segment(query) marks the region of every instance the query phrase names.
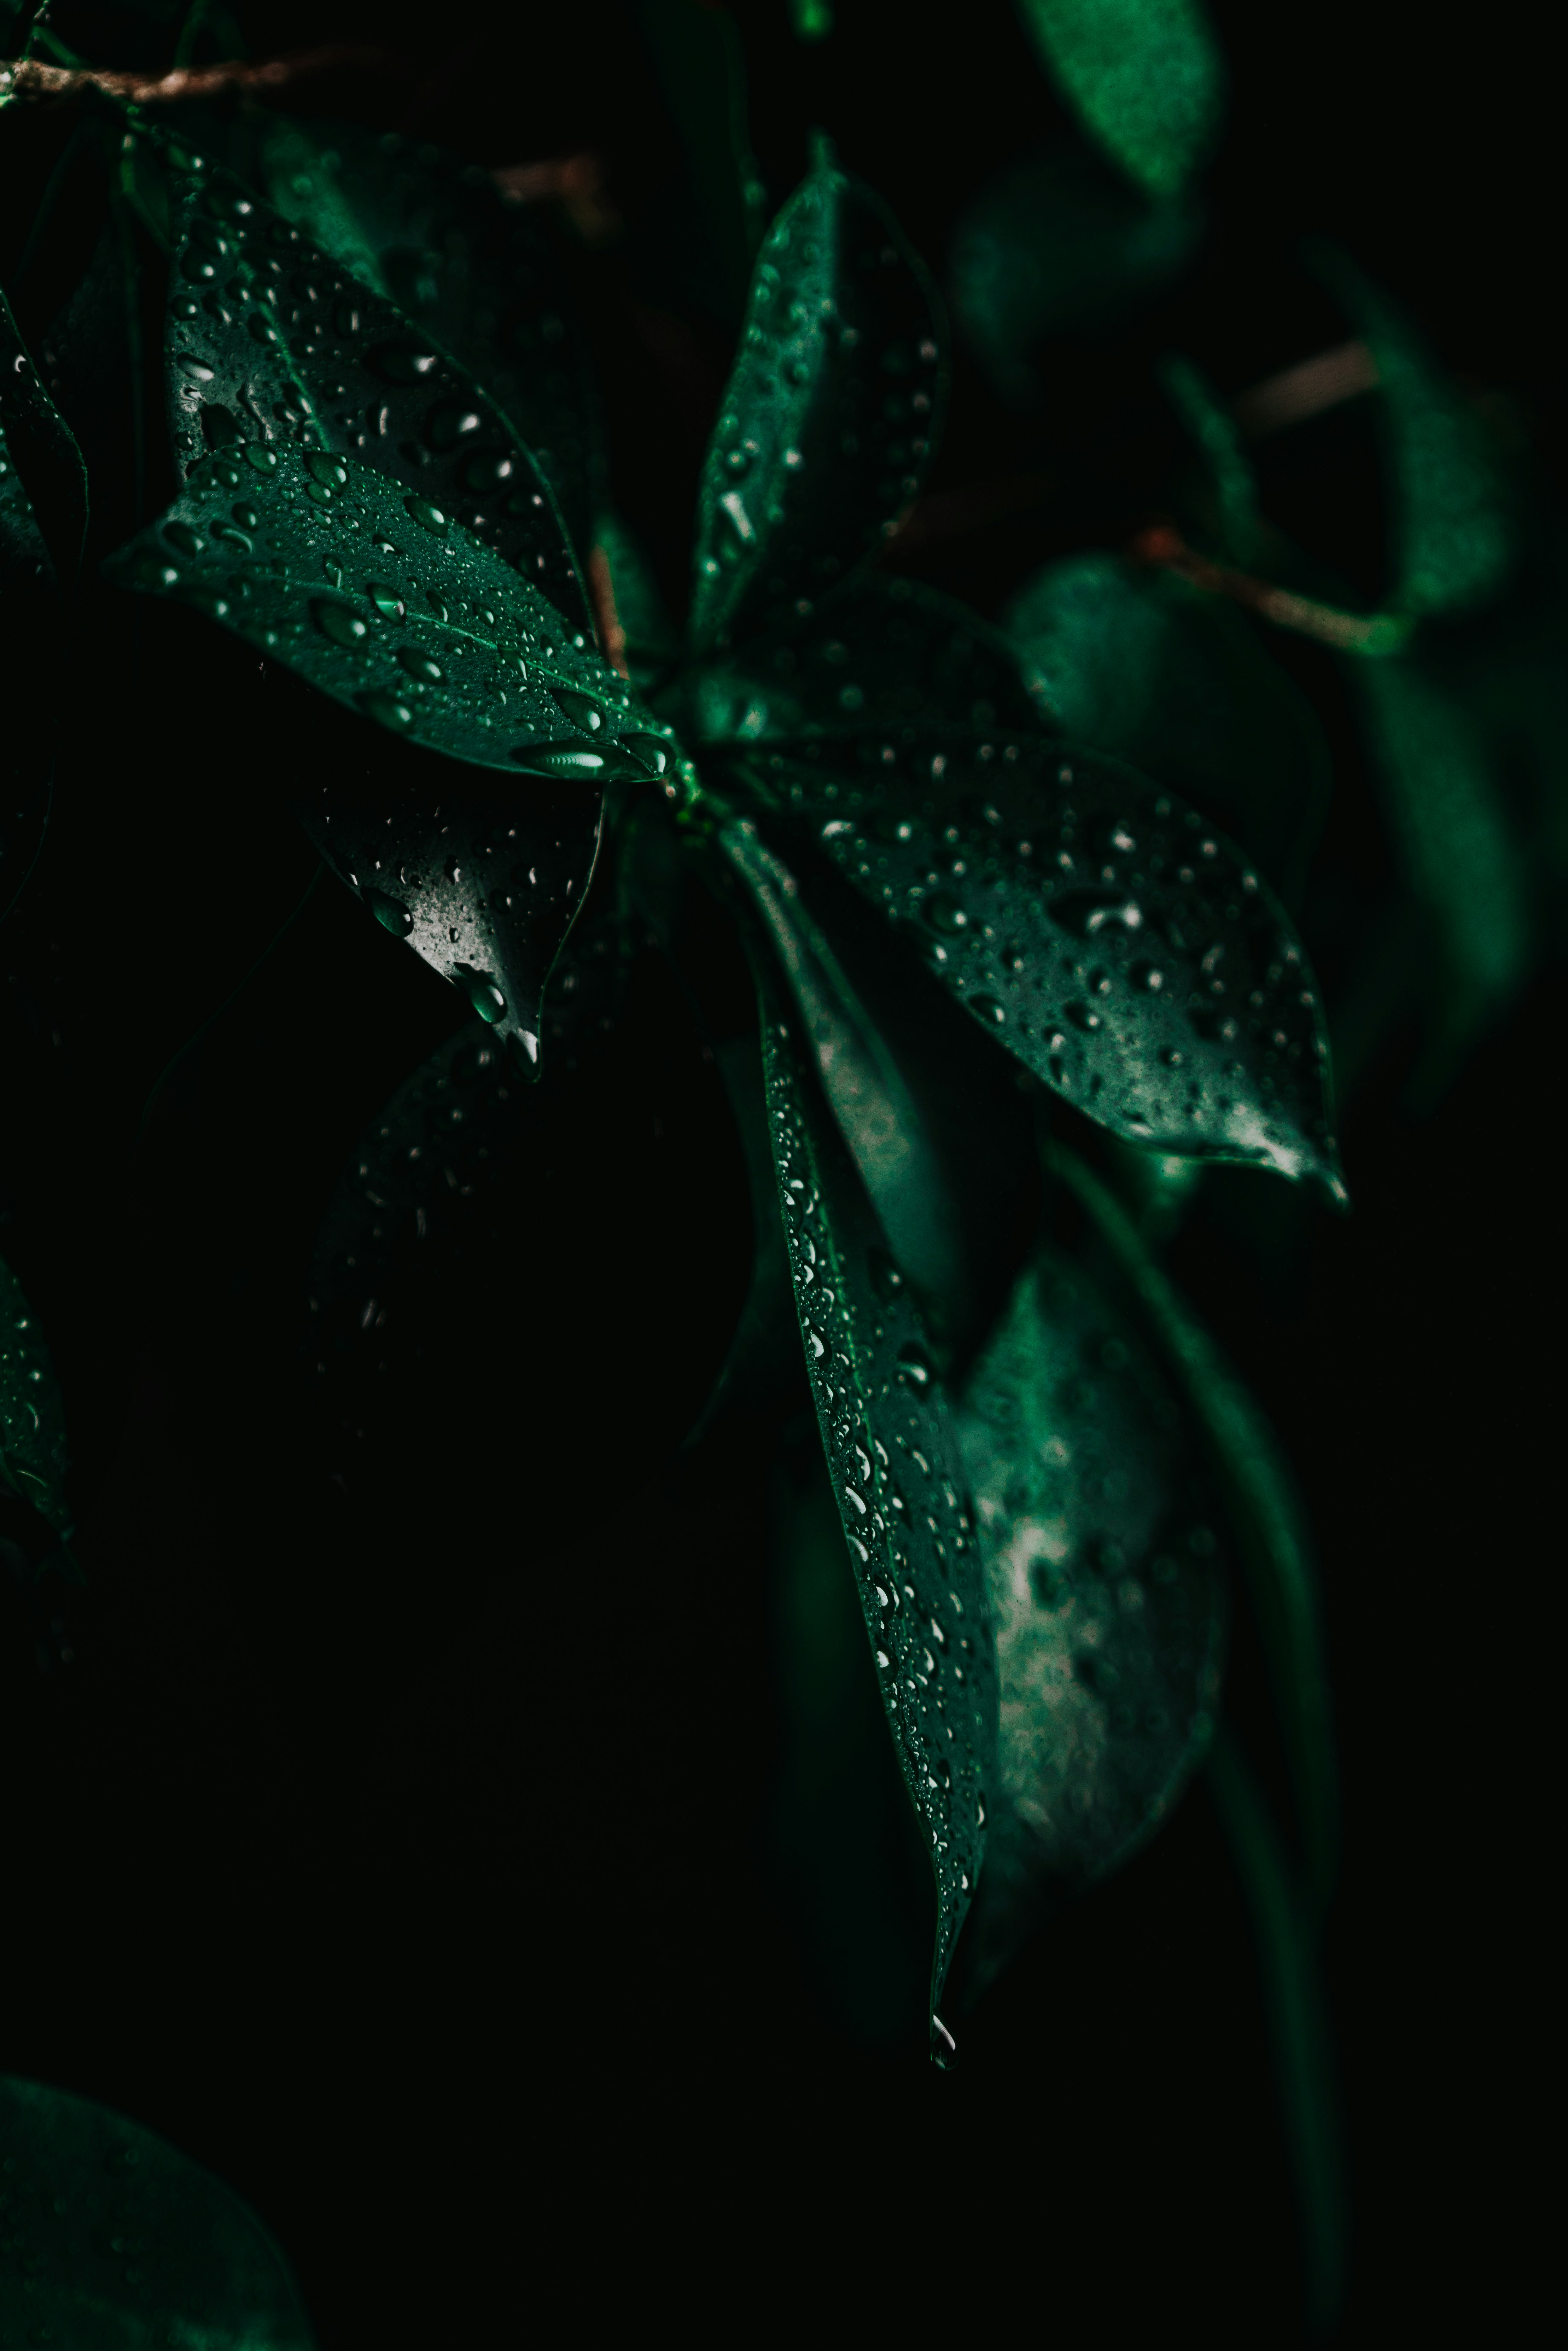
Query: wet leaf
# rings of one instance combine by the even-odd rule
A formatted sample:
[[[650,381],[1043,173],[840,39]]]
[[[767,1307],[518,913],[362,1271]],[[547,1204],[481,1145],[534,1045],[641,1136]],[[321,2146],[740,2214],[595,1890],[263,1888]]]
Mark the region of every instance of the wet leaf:
[[[931,1853],[939,1904],[932,1977],[932,2050],[940,2064],[952,2054],[952,2033],[938,2017],[942,1986],[983,1859],[987,1794],[996,1766],[994,1656],[977,1550],[965,1501],[962,1466],[922,1322],[821,1096],[780,979],[758,958],[766,1083],[785,1234],[813,1399],[895,1749]]]
[[[1223,120],[1227,87],[1225,62],[1201,0],[1019,0],[1020,16],[1052,78],[1092,137],[1134,182],[1157,199],[1182,192],[1208,156]]]
[[[485,389],[551,482],[574,549],[585,559],[602,496],[597,395],[559,254],[538,208],[505,200],[488,173],[426,145],[346,122],[302,121],[267,111],[256,122],[256,178],[278,212],[340,266],[418,324]]]
[[[389,795],[384,752],[370,772],[335,775],[307,802],[307,827],[323,854],[392,931],[467,993],[476,1010],[534,1050],[542,981],[586,889],[597,845],[603,780],[667,764],[669,738],[591,649],[566,635],[559,615],[487,546],[359,462],[254,442],[207,457],[167,515],[105,565],[106,576],[133,589],[183,600],[392,736],[469,765],[464,775],[433,766]],[[478,768],[506,770],[509,787],[480,783]]]
[[[1178,277],[1195,256],[1206,224],[1197,207],[1176,201],[1153,205],[1098,156],[1075,141],[1044,145],[1008,162],[981,192],[954,228],[949,283],[956,326],[1006,405],[1026,410],[1045,397],[1048,372],[1038,363],[1043,348],[1059,337],[1093,333],[1113,327]]]
[[[1312,264],[1371,350],[1376,371],[1396,555],[1395,580],[1388,602],[1396,612],[1411,616],[1472,610],[1489,601],[1506,584],[1516,561],[1518,536],[1515,496],[1498,447],[1484,423],[1400,311],[1343,252],[1318,245],[1309,249]]]
[[[800,613],[880,545],[918,491],[938,434],[946,392],[936,297],[925,271],[879,198],[823,159],[780,214],[764,244],[753,281],[742,341],[706,461],[699,498],[690,638],[696,650],[720,647]]]
[[[1240,611],[1170,577],[1107,555],[1085,555],[1050,566],[1028,583],[1008,611],[1005,623],[1042,674],[1066,734],[1131,762],[1150,777],[1191,799],[1237,837],[1288,902],[1299,894],[1327,807],[1331,768],[1327,746],[1314,711],[1260,645]]]
[[[31,369],[0,295],[0,599],[4,599],[7,647],[15,676],[27,679],[28,691],[7,696],[5,722],[6,753],[4,782],[0,786],[0,920],[10,910],[33,869],[47,825],[52,786],[62,616],[56,569],[7,436],[6,425],[17,407],[16,388]]]
[[[796,814],[840,871],[915,942],[932,968],[988,1032],[1085,1114],[1129,1140],[1168,1154],[1269,1165],[1291,1177],[1315,1176],[1338,1196],[1322,1004],[1301,947],[1270,890],[1223,837],[1169,793],[1098,754],[1038,741],[953,736],[901,747],[891,763],[872,745],[857,768],[834,747],[808,743],[734,766],[737,784],[755,773],[758,796]]]
[[[660,705],[687,742],[763,739],[815,734],[866,736],[947,724],[1056,731],[1043,676],[1006,636],[947,597],[915,582],[871,575],[847,583],[795,628],[745,644],[732,660],[690,669]]]
[[[1054,1142],[1046,1153],[1049,1170],[1085,1208],[1151,1338],[1194,1416],[1225,1511],[1262,1641],[1295,1800],[1311,1900],[1321,1916],[1330,1897],[1337,1868],[1338,1824],[1337,1775],[1325,1643],[1312,1547],[1291,1476],[1269,1423],[1223,1354],[1157,1266],[1125,1211],[1076,1155]]]
[[[33,359],[20,335],[4,291],[0,289],[0,441],[8,468],[0,497],[0,530],[5,533],[4,560],[7,589],[15,583],[16,563],[37,564],[34,535],[44,541],[51,574],[68,588],[74,585],[80,562],[89,517],[88,478],[80,450],[43,383]],[[18,470],[37,477],[44,506],[36,511],[18,480]]]
[[[1225,1615],[1220,1562],[1224,1528],[1173,1388],[1116,1296],[1055,1246],[1045,1244],[1019,1280],[1005,1317],[971,1373],[954,1412],[973,1499],[997,1644],[999,1702],[998,1768],[984,1880],[966,1952],[967,1991],[977,1996],[1049,1913],[1123,1862],[1164,1818],[1207,1743],[1218,1695]]]
[[[549,486],[501,407],[425,329],[324,255],[296,227],[225,172],[192,170],[177,179],[166,363],[171,429],[178,467],[187,473],[205,450],[253,439],[270,444],[310,443],[366,463],[466,529],[555,604],[573,630],[591,638],[592,623],[580,576]]]
[[[1426,1065],[1416,1083],[1427,1092],[1441,1084],[1466,1049],[1513,997],[1529,969],[1533,952],[1531,909],[1523,857],[1511,828],[1501,776],[1485,729],[1447,680],[1442,664],[1424,662],[1418,652],[1403,659],[1354,664],[1352,676],[1391,829],[1412,890],[1432,926],[1441,973],[1441,999],[1432,1007]]]
[[[77,2351],[137,2351],[155,2342],[202,2346],[206,2351],[311,2351],[313,2341],[287,2262],[254,2213],[221,2182],[153,2134],[90,2101],[47,2085],[0,2076],[0,2204],[6,2252],[0,2258],[0,2336],[8,2344],[55,2344]]]
[[[5,1263],[0,1259],[0,1489],[26,1501],[62,1539],[68,1540],[73,1529],[64,1490],[68,1464],[63,1404],[47,1345],[19,1282]]]
[[[795,877],[745,820],[726,824],[716,833],[716,846],[742,886],[795,1004],[820,1083],[899,1266],[917,1286],[928,1311],[944,1332],[963,1313],[961,1260],[941,1172],[902,1073],[857,997],[827,940],[802,903]]]

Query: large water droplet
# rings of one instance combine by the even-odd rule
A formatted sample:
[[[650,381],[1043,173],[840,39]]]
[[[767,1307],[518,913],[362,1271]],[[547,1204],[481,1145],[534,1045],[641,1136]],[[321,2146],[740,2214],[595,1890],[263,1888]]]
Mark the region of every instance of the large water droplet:
[[[1007,1016],[1004,1007],[995,998],[984,994],[971,996],[967,1000],[972,1012],[985,1022],[999,1027],[1006,1024]]]
[[[312,601],[310,607],[311,616],[319,632],[340,646],[350,650],[361,650],[370,633],[368,622],[347,606],[324,598]]]
[[[598,734],[603,729],[607,714],[600,704],[588,695],[568,688],[552,686],[549,690],[553,699],[568,721],[589,734]]]
[[[493,1025],[505,1019],[507,1008],[504,995],[493,978],[486,973],[465,968],[464,982],[470,1003],[480,1018]]]
[[[909,1342],[899,1350],[897,1359],[898,1377],[915,1393],[923,1395],[932,1388],[935,1379],[935,1370],[925,1350],[917,1343]]]
[[[947,935],[954,935],[968,927],[968,915],[959,901],[946,893],[936,892],[925,900],[922,909],[924,918],[932,929]]]
[[[193,528],[182,521],[172,521],[164,526],[162,537],[178,551],[193,559],[202,553],[204,542]]]
[[[372,691],[358,696],[360,707],[379,723],[394,732],[403,732],[413,726],[414,714],[411,705],[390,692]]]
[[[582,746],[567,743],[548,743],[515,747],[509,755],[520,768],[535,773],[570,779],[597,780],[604,778],[610,764],[603,754]]]
[[[476,409],[464,402],[443,402],[431,411],[424,426],[424,436],[429,446],[439,454],[447,454],[458,446],[461,442],[481,429],[484,419]]]
[[[446,536],[449,522],[444,513],[431,501],[416,495],[411,495],[404,499],[405,509],[415,522],[436,536]]]
[[[373,888],[367,888],[361,893],[379,923],[395,936],[407,937],[413,928],[413,918],[409,909],[400,901],[387,893]]]
[[[400,620],[405,616],[405,603],[393,589],[372,581],[367,584],[367,593],[377,611],[383,618]]]
[[[276,471],[278,461],[277,452],[264,444],[247,443],[245,448],[246,461],[260,474],[268,475]]]
[[[618,748],[627,755],[647,774],[656,777],[664,775],[669,763],[671,747],[659,737],[644,733],[633,733],[619,737]]]
[[[406,674],[412,679],[422,684],[437,684],[444,682],[444,674],[439,664],[430,656],[413,647],[402,646],[396,649],[394,657]]]
[[[312,480],[320,486],[331,489],[340,489],[348,484],[348,468],[340,459],[319,449],[309,449],[305,452],[303,460],[306,471]]]

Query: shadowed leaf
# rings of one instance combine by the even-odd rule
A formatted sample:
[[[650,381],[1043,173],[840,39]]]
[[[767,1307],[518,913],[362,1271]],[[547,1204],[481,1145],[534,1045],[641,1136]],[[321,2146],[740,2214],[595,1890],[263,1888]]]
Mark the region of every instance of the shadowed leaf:
[[[1129,769],[1072,747],[950,736],[897,747],[891,762],[868,745],[857,768],[834,747],[811,744],[757,756],[758,794],[800,816],[835,865],[921,947],[929,965],[988,1032],[1087,1115],[1127,1139],[1166,1153],[1270,1165],[1291,1177],[1312,1176],[1340,1192],[1328,1113],[1327,1043],[1319,999],[1301,948],[1271,893],[1227,841],[1173,797]]]
[[[1156,199],[1175,196],[1187,185],[1215,143],[1223,117],[1227,80],[1225,64],[1201,0],[1019,0],[1019,15],[1048,71],[1093,138],[1134,182]]]
[[[47,1343],[18,1280],[0,1259],[0,1492],[8,1492],[28,1503],[62,1540],[68,1540],[73,1529],[63,1489],[68,1465],[63,1405]]]
[[[758,958],[767,1092],[784,1229],[813,1399],[890,1725],[906,1783],[926,1835],[936,1882],[939,1917],[932,1975],[932,2054],[945,2064],[954,2044],[937,2012],[952,1951],[981,1867],[987,1797],[995,1765],[994,1659],[980,1565],[964,1496],[962,1466],[921,1322],[820,1094],[782,985],[765,956]]]
[[[917,493],[939,430],[945,382],[935,287],[879,198],[821,161],[774,223],[758,262],[739,352],[706,460],[699,497],[690,638],[697,650],[719,646],[800,613],[878,547]]]
[[[1135,1327],[1082,1267],[1049,1244],[1038,1252],[955,1408],[996,1627],[999,1694],[998,1769],[985,1877],[966,1947],[966,1991],[977,1997],[1049,1913],[1121,1863],[1158,1824],[1203,1750],[1218,1694],[1224,1616],[1216,1499],[1194,1456],[1182,1411]]]
[[[189,2346],[189,2351],[310,2351],[313,2342],[287,2263],[255,2214],[221,2182],[153,2134],[96,2104],[66,2091],[0,2076],[0,2141],[8,2250],[0,2262],[0,2337],[7,2344],[57,2345],[68,2351],[139,2351],[156,2343]]]

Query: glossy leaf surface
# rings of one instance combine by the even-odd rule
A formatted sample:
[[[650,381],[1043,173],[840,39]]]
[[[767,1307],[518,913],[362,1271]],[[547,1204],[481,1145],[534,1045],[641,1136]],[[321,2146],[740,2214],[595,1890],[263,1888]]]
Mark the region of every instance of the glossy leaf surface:
[[[1220,1521],[1172,1386],[1117,1300],[1061,1250],[1046,1244],[1021,1278],[1004,1319],[967,1380],[954,1412],[973,1499],[997,1645],[999,1698],[998,1772],[968,1986],[977,1992],[1050,1911],[1123,1861],[1160,1822],[1207,1742],[1218,1694],[1224,1621]]]
[[[1327,747],[1313,710],[1260,647],[1240,611],[1177,580],[1110,556],[1092,554],[1051,566],[1029,582],[1006,613],[1007,626],[1041,673],[1067,735],[1132,762],[1145,774],[1199,803],[1240,841],[1287,898],[1298,893],[1327,804],[1331,768]]]
[[[190,2351],[311,2351],[313,2340],[287,2263],[254,2213],[218,2179],[150,2132],[84,2097],[6,2075],[0,2080],[0,2335],[7,2345],[56,2345],[68,2351],[141,2351],[152,2345],[190,2346]]]
[[[741,345],[706,461],[700,489],[690,635],[695,648],[721,647],[807,609],[881,543],[917,492],[938,433],[945,385],[935,291],[923,266],[877,196],[821,162],[780,214],[763,246],[752,286]]]
[[[0,1489],[24,1499],[63,1538],[71,1534],[71,1522],[63,1490],[68,1463],[63,1405],[49,1352],[37,1318],[16,1276],[0,1259]]]
[[[944,724],[1054,731],[1053,711],[1044,676],[1008,637],[955,601],[915,581],[873,574],[847,583],[791,630],[745,644],[733,658],[688,671],[661,705],[686,742],[757,740],[803,735],[856,736]]]
[[[340,267],[395,306],[480,383],[549,478],[579,559],[586,556],[601,496],[595,393],[559,255],[537,208],[505,199],[488,173],[423,144],[344,122],[305,122],[269,113],[256,126],[258,175],[277,211]]]
[[[818,1420],[900,1764],[929,1844],[939,1901],[932,1982],[932,2053],[945,2063],[953,2039],[936,2014],[958,1929],[971,1900],[983,1860],[987,1797],[996,1759],[994,1656],[979,1558],[964,1495],[963,1468],[923,1326],[824,1104],[779,981],[759,962],[766,1087],[786,1242]]]
[[[1200,816],[1132,770],[1069,746],[950,736],[907,746],[866,744],[858,768],[821,744],[757,755],[759,789],[807,823],[828,858],[897,925],[917,940],[929,965],[988,1031],[1085,1114],[1130,1140],[1175,1155],[1255,1163],[1339,1187],[1328,1117],[1327,1045],[1319,998],[1300,946],[1268,885]]]
[[[368,466],[326,455],[254,443],[208,456],[164,518],[113,558],[105,573],[130,587],[185,601],[392,735],[448,758],[507,773],[507,788],[433,766],[395,796],[353,772],[329,778],[306,802],[307,828],[336,871],[363,895],[383,925],[466,991],[477,1012],[536,1046],[542,981],[586,889],[597,847],[603,780],[667,762],[666,737],[596,653],[566,636],[559,615],[482,543]]]
[[[1059,337],[1093,333],[1114,325],[1178,277],[1196,254],[1205,224],[1201,209],[1176,200],[1152,205],[1107,163],[1075,140],[1040,146],[1008,162],[978,194],[955,227],[950,279],[955,324],[1007,406],[1027,410],[1045,397],[1050,373],[1040,351]]]
[[[555,604],[572,631],[591,638],[593,627],[578,569],[550,487],[503,409],[428,331],[319,250],[299,230],[225,172],[191,171],[177,182],[166,364],[172,435],[180,469],[187,472],[205,448],[244,440],[308,442],[363,461],[459,523]]]
[[[1337,1775],[1325,1644],[1312,1546],[1291,1475],[1271,1428],[1244,1384],[1159,1267],[1123,1208],[1083,1163],[1058,1143],[1048,1150],[1048,1168],[1086,1209],[1204,1441],[1262,1640],[1291,1779],[1312,1901],[1320,1912],[1328,1901],[1336,1871],[1338,1832]]]
[[[745,892],[795,1004],[821,1086],[898,1264],[917,1285],[930,1311],[953,1300],[962,1278],[941,1173],[903,1076],[845,976],[828,941],[803,904],[794,875],[761,841],[754,826],[745,820],[727,824],[717,835],[718,849]]]
[[[1222,119],[1226,92],[1225,64],[1201,0],[1019,0],[1020,16],[1051,76],[1092,136],[1133,180],[1156,198],[1174,196],[1187,184],[1213,145]]]

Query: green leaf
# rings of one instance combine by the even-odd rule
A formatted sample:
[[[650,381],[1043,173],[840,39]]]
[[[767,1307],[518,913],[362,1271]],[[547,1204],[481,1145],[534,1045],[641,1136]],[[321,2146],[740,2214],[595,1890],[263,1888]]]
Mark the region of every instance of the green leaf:
[[[1055,731],[1054,715],[1044,677],[1010,640],[959,603],[917,582],[872,574],[846,583],[794,629],[746,643],[732,660],[687,670],[660,705],[687,742],[745,741],[808,735],[861,736],[949,724]]]
[[[1176,201],[1152,205],[1093,152],[1074,140],[1044,145],[1008,162],[985,186],[954,227],[950,279],[955,324],[1005,405],[1024,411],[1046,394],[1046,370],[1037,362],[1042,349],[1059,337],[1099,332],[1118,324],[1178,277],[1196,256],[1206,220],[1197,206]]]
[[[252,127],[257,148],[255,176],[279,213],[341,268],[412,319],[481,385],[545,472],[557,496],[573,546],[585,558],[603,492],[596,391],[560,261],[538,207],[504,200],[489,173],[425,145],[342,121],[305,121],[259,110]]]
[[[1249,567],[1260,560],[1266,544],[1255,470],[1245,451],[1240,430],[1231,411],[1223,403],[1200,371],[1189,360],[1173,354],[1161,364],[1160,378],[1175,410],[1202,461],[1213,504],[1213,537],[1235,562]]]
[[[1029,582],[1008,611],[1005,623],[1043,676],[1065,733],[1129,762],[1196,803],[1238,839],[1288,902],[1299,895],[1327,807],[1332,764],[1321,726],[1311,705],[1260,646],[1245,617],[1233,607],[1170,577],[1107,555],[1084,555],[1049,567]]]
[[[692,204],[690,229],[666,238],[663,262],[692,273],[691,294],[709,315],[732,329],[744,305],[747,281],[760,236],[766,196],[749,150],[744,51],[737,26],[728,9],[700,0],[639,0],[634,20],[684,152]]]
[[[1047,1243],[1020,1279],[1007,1312],[967,1381],[955,1415],[973,1499],[997,1643],[999,1691],[998,1769],[985,1877],[966,1946],[966,1991],[977,1996],[1045,1916],[1125,1860],[1166,1814],[1207,1742],[1218,1698],[1225,1613],[1219,1559],[1224,1530],[1170,1383],[1116,1299],[1083,1267]]]
[[[1267,1165],[1343,1194],[1329,1118],[1327,1045],[1320,1000],[1301,947],[1271,892],[1226,840],[1173,797],[1128,768],[1071,746],[953,734],[899,746],[864,745],[858,768],[834,747],[809,742],[735,763],[737,783],[751,773],[763,805],[787,805],[844,875],[912,941],[978,1024],[1056,1092],[1112,1132],[1160,1153]]]
[[[895,1750],[929,1848],[936,1883],[938,1919],[932,1973],[932,2050],[939,2064],[952,2053],[953,2037],[938,2015],[943,1984],[983,1860],[987,1792],[996,1774],[994,1653],[978,1553],[964,1498],[963,1469],[924,1327],[817,1087],[781,982],[764,956],[758,959],[767,1092],[784,1228],[813,1399]]]
[[[0,2269],[0,2336],[7,2344],[56,2344],[64,2351],[141,2351],[157,2342],[204,2351],[311,2351],[313,2340],[288,2264],[256,2215],[226,2186],[152,2133],[88,2099],[47,2085],[0,2076],[0,2207],[8,2244]]]
[[[48,1348],[19,1282],[5,1263],[0,1259],[0,1489],[26,1501],[66,1542],[73,1531],[64,1491],[68,1463],[63,1405]]]
[[[902,1073],[863,1008],[826,939],[801,901],[795,877],[760,839],[753,823],[743,820],[726,822],[716,831],[716,847],[738,879],[800,1015],[821,1085],[903,1273],[911,1279],[944,1335],[963,1314],[964,1274],[940,1168]]]
[[[163,518],[111,558],[105,575],[131,588],[183,601],[409,745],[468,763],[468,773],[413,761],[402,790],[388,790],[388,752],[366,731],[367,769],[333,774],[307,802],[306,827],[321,852],[392,931],[467,993],[476,1011],[536,1051],[542,982],[585,892],[597,848],[603,780],[669,766],[674,755],[668,734],[637,706],[627,687],[493,549],[363,464],[253,441],[208,457]],[[508,785],[482,786],[477,768],[507,770]]]
[[[24,436],[28,435],[28,418],[16,411],[41,401],[53,415],[0,294],[0,592],[5,616],[7,655],[15,675],[28,680],[28,691],[7,701],[5,779],[0,787],[0,920],[11,909],[33,870],[46,830],[52,791],[63,619],[56,569],[7,436],[6,423],[15,416]]]
[[[1511,829],[1499,769],[1484,728],[1448,684],[1444,664],[1424,662],[1418,652],[1401,660],[1348,664],[1390,828],[1414,895],[1433,928],[1440,971],[1440,999],[1433,1008],[1424,1066],[1415,1083],[1427,1095],[1446,1080],[1462,1053],[1515,995],[1533,959],[1532,914],[1523,858]]]
[[[666,673],[680,653],[680,634],[664,606],[650,564],[631,528],[612,511],[601,509],[596,523],[594,561],[601,556],[607,569],[615,615],[624,639],[624,653],[632,682],[644,688]]]
[[[1201,0],[1019,0],[1019,15],[1048,71],[1091,135],[1132,180],[1156,199],[1175,196],[1188,185],[1213,149],[1223,120],[1228,85],[1224,60]]]
[[[227,172],[193,168],[177,177],[166,363],[172,434],[179,470],[186,473],[206,449],[256,438],[271,444],[308,443],[363,461],[468,528],[558,607],[572,631],[592,637],[592,622],[579,570],[549,483],[502,408],[428,329],[328,258],[294,226]]]
[[[86,466],[75,439],[44,386],[31,355],[22,339],[4,291],[0,289],[0,443],[8,468],[0,499],[0,527],[5,586],[14,585],[16,563],[37,564],[36,538],[45,540],[50,574],[68,588],[74,586],[79,568],[89,511]],[[24,470],[39,474],[47,496],[43,514],[35,514],[16,475],[19,462]]]
[[[1519,544],[1514,494],[1498,448],[1482,422],[1405,318],[1346,255],[1330,246],[1313,246],[1308,254],[1318,274],[1343,307],[1372,352],[1378,376],[1378,402],[1390,489],[1395,551],[1395,585],[1388,601],[1396,612],[1413,616],[1472,610],[1490,601],[1506,583],[1515,566]]]
[[[1332,2049],[1312,1922],[1303,1909],[1263,1798],[1231,1734],[1222,1726],[1210,1753],[1207,1781],[1231,1848],[1251,1916],[1262,1980],[1265,2011],[1300,2215],[1309,2322],[1317,2340],[1331,2339],[1343,2311],[1349,2249],[1343,2141]]]
[[[1054,1142],[1047,1151],[1047,1168],[1084,1207],[1179,1386],[1204,1436],[1261,1636],[1300,1822],[1312,1899],[1321,1916],[1330,1896],[1337,1865],[1338,1795],[1330,1690],[1316,1574],[1310,1541],[1293,1479],[1267,1421],[1225,1357],[1156,1265],[1126,1212],[1077,1156]]]
[[[758,260],[740,347],[706,458],[700,489],[690,637],[695,650],[719,648],[800,613],[880,545],[917,493],[939,431],[946,390],[937,298],[927,274],[879,198],[821,160],[774,223]]]

